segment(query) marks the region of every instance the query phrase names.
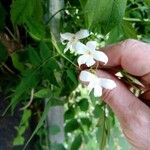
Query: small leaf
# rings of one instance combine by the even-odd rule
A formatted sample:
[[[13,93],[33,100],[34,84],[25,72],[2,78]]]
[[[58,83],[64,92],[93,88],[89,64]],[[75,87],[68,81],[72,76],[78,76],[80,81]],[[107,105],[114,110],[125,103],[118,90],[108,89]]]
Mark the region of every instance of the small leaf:
[[[87,128],[91,128],[89,127],[93,124],[92,123],[89,118],[83,117],[85,118],[80,118],[81,120],[82,125],[86,126]]]
[[[82,142],[82,138],[81,134],[80,134],[76,136],[71,146],[70,150],[79,150],[79,149],[81,146]]]
[[[65,113],[65,120],[71,119],[74,118],[75,114],[74,107],[73,109],[72,107],[68,109]]]
[[[25,140],[24,137],[20,136],[18,136],[14,139],[13,144],[14,146],[21,145],[23,145]]]
[[[19,54],[15,53],[11,54],[11,56],[12,62],[14,67],[21,72],[25,71],[24,70],[24,66],[22,62],[20,62]]]
[[[31,110],[27,109],[25,109],[23,113],[22,120],[21,121],[21,125],[26,123],[29,119],[31,116]]]
[[[82,99],[76,104],[80,107],[81,111],[87,111],[89,107],[89,104],[88,99],[84,98]]]
[[[40,98],[48,98],[51,94],[51,93],[50,89],[44,88],[46,89],[42,89],[35,93],[34,94],[35,97]]]
[[[74,119],[70,121],[65,125],[65,132],[71,132],[79,128],[80,125],[76,119]]]

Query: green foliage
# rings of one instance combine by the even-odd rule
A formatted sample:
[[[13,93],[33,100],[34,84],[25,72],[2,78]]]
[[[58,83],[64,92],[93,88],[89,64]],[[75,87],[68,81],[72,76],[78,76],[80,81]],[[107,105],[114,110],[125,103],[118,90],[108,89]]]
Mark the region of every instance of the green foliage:
[[[101,27],[101,30],[105,33],[106,33],[112,29],[114,27],[119,24],[122,20],[125,12],[126,4],[127,0],[96,0],[90,1],[92,0],[87,0],[87,2],[84,9],[85,13],[85,17],[87,17],[88,28],[89,27],[93,29],[94,28],[98,28],[99,31]],[[95,8],[96,5],[96,10]]]
[[[150,6],[150,0],[144,0],[146,4]]]
[[[13,53],[11,56],[12,62],[14,67],[21,72],[23,72],[25,68],[24,64],[22,62],[21,64],[20,57],[17,53]]]
[[[41,62],[41,60],[38,54],[35,49],[29,46],[27,49],[29,57],[29,59],[30,63],[34,65],[34,66],[38,66]]]
[[[17,136],[15,138],[13,142],[13,145],[23,145],[25,141],[24,137],[23,136],[23,135],[28,128],[29,126],[29,120],[31,116],[31,110],[25,109],[23,112],[22,119],[21,119],[19,127],[16,127],[17,132]]]
[[[34,0],[26,1],[28,0],[13,0],[13,2],[11,6],[11,21],[15,24],[22,24],[26,22],[28,18],[30,18],[32,15],[34,8],[35,5]]]
[[[24,76],[21,81],[16,88],[14,95],[12,97],[10,105],[9,104],[8,109],[11,105],[12,106],[12,110],[14,110],[14,109],[19,102],[20,100],[21,102],[21,96],[24,94],[28,94],[28,92],[30,92],[32,88],[33,88],[38,84],[39,80],[39,73],[31,71],[32,70],[28,70],[24,75]],[[26,96],[25,98],[27,98]]]
[[[46,98],[50,97],[50,89],[46,88],[44,88],[40,90],[35,93],[34,94],[35,97],[40,98]]]
[[[46,35],[45,27],[44,24],[40,23],[42,22],[37,22],[39,21],[33,18],[29,18],[31,19],[26,20],[26,25],[29,33],[33,39],[38,40],[44,40]]]
[[[64,106],[65,111],[64,115],[65,123],[65,146],[72,150],[80,149],[82,146],[89,150],[106,149],[106,147],[111,150],[112,148],[117,149],[116,147],[120,145],[125,150],[127,150],[128,146],[122,143],[125,143],[123,138],[118,138],[118,142],[114,141],[120,134],[114,115],[110,109],[103,102],[96,98],[91,93],[89,97],[86,90],[79,85],[78,76],[81,69],[78,68],[76,58],[71,54],[67,53],[63,53],[64,46],[61,46],[60,41],[55,39],[53,33],[51,37],[51,34],[50,24],[54,16],[50,19],[49,18],[48,0],[12,0],[11,6],[3,6],[1,1],[0,4],[0,62],[1,63],[0,70],[1,74],[0,83],[0,91],[4,91],[7,96],[11,97],[11,100],[5,112],[11,107],[13,111],[15,111],[15,107],[25,105],[28,109],[24,109],[20,124],[16,127],[17,135],[14,141],[14,145],[26,144],[24,149],[36,134],[37,142],[33,144],[37,150],[45,149],[48,145],[47,139],[46,118],[50,107],[55,106]],[[79,1],[66,0],[62,12],[60,32],[76,32],[80,29],[87,28],[94,33],[88,38],[91,40],[96,40],[100,47],[110,44],[115,43],[128,38],[132,38],[142,40],[150,43],[150,7],[149,0],[141,1],[143,0],[77,0]],[[29,122],[31,114],[37,115],[35,121],[36,126],[31,136],[26,143],[24,138],[24,134],[29,125]],[[53,126],[50,131],[52,135],[56,135],[60,130],[57,126]],[[65,149],[62,144],[55,144],[51,146],[54,150],[59,149]],[[45,24],[49,20],[49,24]],[[21,48],[17,47],[21,44]]]
[[[82,143],[82,138],[81,134],[80,134],[76,136],[71,146],[70,150],[78,150],[80,147]]]
[[[77,105],[79,106],[81,111],[87,111],[89,107],[88,99],[84,98],[80,100]]]
[[[78,121],[76,120],[78,119],[72,119],[72,120],[68,122],[65,126],[65,132],[68,133],[66,132],[71,132],[79,128],[79,126],[80,126]]]
[[[25,150],[27,146],[34,136],[43,125],[44,122],[47,116],[47,114],[49,110],[49,109],[51,106],[51,102],[49,99],[45,106],[44,111],[42,114],[42,115],[37,125],[32,134],[26,143],[23,149],[24,150]]]

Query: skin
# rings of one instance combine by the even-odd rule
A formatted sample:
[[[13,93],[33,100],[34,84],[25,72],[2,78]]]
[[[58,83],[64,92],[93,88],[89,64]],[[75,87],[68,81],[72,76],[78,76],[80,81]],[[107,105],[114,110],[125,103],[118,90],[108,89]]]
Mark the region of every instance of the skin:
[[[104,89],[103,91],[103,95],[102,96],[104,100],[112,109],[116,115],[120,123],[123,132],[128,141],[131,145],[134,150],[149,150],[150,148],[150,107],[143,103],[140,99],[136,97],[130,92],[128,88],[122,81],[118,79],[107,71],[98,70],[97,73],[98,76],[107,78],[112,79],[116,82],[117,86],[116,88],[112,90],[108,90]],[[116,67],[121,67],[126,70],[126,71],[132,75],[137,76],[144,85],[144,89],[145,93],[140,96],[143,98],[147,101],[150,101],[150,45],[136,40],[129,39],[120,43],[104,48],[104,52],[108,55],[109,61],[107,65],[113,67],[118,68]]]

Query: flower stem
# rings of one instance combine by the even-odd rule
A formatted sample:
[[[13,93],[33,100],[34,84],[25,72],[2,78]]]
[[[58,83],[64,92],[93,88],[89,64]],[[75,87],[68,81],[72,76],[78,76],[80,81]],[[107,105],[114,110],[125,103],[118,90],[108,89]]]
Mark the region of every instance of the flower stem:
[[[55,38],[53,34],[52,35],[52,43],[59,54],[65,59],[77,68],[80,68],[68,58],[60,51],[60,49],[57,44]]]

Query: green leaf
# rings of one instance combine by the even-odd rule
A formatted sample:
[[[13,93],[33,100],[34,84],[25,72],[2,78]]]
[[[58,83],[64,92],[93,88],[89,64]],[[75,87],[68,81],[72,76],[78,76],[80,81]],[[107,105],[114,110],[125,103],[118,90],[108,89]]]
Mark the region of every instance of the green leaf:
[[[0,45],[0,63],[5,62],[8,56],[8,53],[6,48],[1,42]]]
[[[12,62],[14,67],[21,72],[23,72],[25,68],[24,67],[23,63],[21,61],[20,63],[20,58],[19,54],[15,53],[12,53],[11,56]]]
[[[51,70],[60,70],[60,68],[58,64],[57,59],[53,58],[50,58],[47,63],[46,67],[50,69]]]
[[[94,108],[93,113],[95,118],[99,118],[102,113],[103,115],[103,109],[101,105],[97,104],[95,107],[95,110]]]
[[[107,44],[111,44],[121,41],[123,37],[123,33],[121,25],[120,24],[118,25],[112,29],[109,33],[109,37],[106,42]]]
[[[82,138],[81,134],[78,134],[75,138],[71,146],[70,150],[79,150],[79,149],[81,146],[82,142]]]
[[[65,120],[71,119],[74,118],[75,114],[75,111],[73,107],[69,108],[65,113]]]
[[[43,20],[43,12],[42,1],[40,0],[35,0],[33,14],[33,16],[35,19],[36,20],[39,22]]]
[[[78,82],[75,71],[71,69],[69,69],[65,72],[67,72],[67,75],[76,86]]]
[[[25,141],[24,137],[20,136],[18,136],[14,139],[13,144],[14,146],[21,145],[23,145]]]
[[[10,14],[11,12],[11,19],[14,25],[15,24],[20,24],[18,25],[25,23],[28,18],[30,18],[33,12],[34,8],[34,0],[13,0],[12,2],[11,9]]]
[[[6,109],[5,112],[10,108],[11,105],[12,107],[12,109],[13,111],[16,106],[21,100],[21,96],[26,93],[27,95],[27,91],[28,92],[38,84],[40,78],[39,77],[39,73],[31,71],[32,70],[28,70],[24,75],[21,80],[21,81],[16,88],[15,92],[12,97],[11,101],[9,105]]]
[[[124,21],[122,23],[122,29],[124,34],[127,40],[127,38],[130,38],[137,39],[137,34],[135,28],[133,28],[132,24]]]
[[[45,80],[46,79],[52,84],[55,86],[59,87],[59,85],[57,81],[57,79],[53,70],[48,69],[50,68],[44,67],[43,70],[43,79]]]
[[[51,57],[52,55],[50,49],[46,43],[44,42],[40,42],[39,49],[40,47],[40,55],[43,61],[46,59]]]
[[[85,4],[86,6],[87,1],[88,0],[79,0],[82,8],[84,8]]]
[[[84,9],[85,15],[87,21],[88,27],[92,28],[98,28],[98,32],[100,29],[101,26],[101,30],[105,33],[108,33],[112,28],[121,22],[125,12],[126,4],[127,0],[88,0],[86,4]],[[95,8],[96,5],[96,10]]]
[[[32,64],[36,66],[38,66],[41,62],[41,60],[38,54],[35,49],[30,46],[26,49],[28,50],[29,59],[31,63]]]
[[[88,99],[84,98],[80,100],[77,104],[80,108],[81,111],[87,111],[89,107],[89,104]]]
[[[89,129],[92,124],[92,123],[89,118],[85,117],[84,118],[80,118],[81,120],[82,125],[86,126],[88,129]]]
[[[39,22],[33,18],[29,18],[31,19],[26,20],[26,25],[29,33],[33,39],[38,40],[44,40],[45,38],[46,33],[44,24],[40,22]]]
[[[48,98],[51,94],[51,93],[50,89],[46,88],[44,89],[42,89],[35,93],[34,94],[35,97],[40,98]]]
[[[150,0],[144,0],[147,5],[150,6]]]
[[[5,23],[5,18],[6,14],[5,10],[2,5],[0,1],[0,29],[1,31],[4,27]]]
[[[25,109],[23,113],[22,120],[21,121],[21,125],[25,124],[29,119],[31,116],[31,110],[27,109]]]
[[[49,109],[51,106],[51,99],[50,99],[45,106],[44,111],[35,129],[30,137],[26,143],[23,149],[24,150],[25,150],[27,146],[34,136],[43,125],[43,123],[45,120],[47,116],[47,114],[49,110]]]
[[[28,129],[29,124],[29,120],[31,116],[31,110],[25,109],[23,112],[22,119],[21,119],[19,127],[16,127],[17,131],[17,135],[14,140],[13,143],[13,145],[23,145],[24,143],[24,139],[22,135],[25,133],[26,129]]]
[[[65,126],[65,132],[71,132],[79,128],[80,125],[76,119],[72,119],[72,120],[68,122]]]

